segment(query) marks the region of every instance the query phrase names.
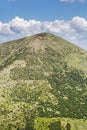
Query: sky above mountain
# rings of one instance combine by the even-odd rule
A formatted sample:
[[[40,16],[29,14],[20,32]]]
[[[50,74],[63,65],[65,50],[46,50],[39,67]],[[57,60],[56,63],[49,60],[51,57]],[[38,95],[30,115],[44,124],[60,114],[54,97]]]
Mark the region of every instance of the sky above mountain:
[[[55,34],[64,38],[68,40],[85,49],[87,49],[87,12],[87,0],[0,0],[0,43],[2,43],[11,40],[17,39],[23,37],[32,35],[38,33],[43,32],[47,32]]]

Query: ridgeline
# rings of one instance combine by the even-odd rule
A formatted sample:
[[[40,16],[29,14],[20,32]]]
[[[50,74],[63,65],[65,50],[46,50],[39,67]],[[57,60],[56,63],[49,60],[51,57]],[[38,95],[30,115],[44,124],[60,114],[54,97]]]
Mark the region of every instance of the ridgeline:
[[[46,33],[43,33],[32,36],[2,44],[0,44],[0,130],[87,130],[87,119],[86,121],[87,115],[87,52],[71,43],[61,38],[51,34]]]

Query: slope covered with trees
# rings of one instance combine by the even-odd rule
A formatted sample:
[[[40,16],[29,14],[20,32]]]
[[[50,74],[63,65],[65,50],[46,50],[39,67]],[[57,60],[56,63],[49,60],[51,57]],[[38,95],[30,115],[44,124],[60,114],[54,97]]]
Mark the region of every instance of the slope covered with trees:
[[[43,129],[50,130],[54,127],[56,128],[54,129],[65,130],[65,129],[70,130],[74,129],[76,130],[86,130],[87,128],[86,121],[82,123],[82,120],[86,120],[87,116],[87,59],[87,52],[80,48],[59,37],[49,34],[45,33],[41,33],[33,36],[14,41],[6,43],[0,45],[0,130],[33,130],[31,129],[41,130]],[[68,118],[81,122],[81,129],[78,125],[74,123],[74,121],[67,122]],[[46,119],[50,123],[46,124]],[[42,129],[42,124],[44,124]],[[64,124],[65,121],[65,126]]]

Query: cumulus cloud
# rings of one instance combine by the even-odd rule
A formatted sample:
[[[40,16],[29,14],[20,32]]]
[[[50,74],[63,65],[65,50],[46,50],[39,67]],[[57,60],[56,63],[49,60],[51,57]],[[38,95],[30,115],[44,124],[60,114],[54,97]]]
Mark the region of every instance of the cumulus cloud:
[[[76,16],[78,17],[73,17],[72,19],[68,21],[60,20],[56,20],[51,22],[47,21],[41,22],[42,21],[30,20],[28,21],[23,19],[23,18],[16,17],[10,21],[6,23],[4,23],[0,22],[0,43],[16,39],[21,38],[26,36],[30,36],[38,33],[45,32],[52,33],[62,37],[69,41],[74,43],[79,46],[84,48],[87,49],[87,20],[83,18]]]
[[[71,3],[76,2],[81,2],[82,3],[86,1],[84,0],[60,0],[60,2],[67,2]]]

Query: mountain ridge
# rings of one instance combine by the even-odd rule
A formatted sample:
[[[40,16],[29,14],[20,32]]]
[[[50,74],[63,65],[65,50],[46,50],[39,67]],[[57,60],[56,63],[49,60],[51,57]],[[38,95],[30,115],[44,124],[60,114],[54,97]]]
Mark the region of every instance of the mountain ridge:
[[[37,118],[65,118],[86,119],[87,117],[86,103],[87,91],[87,67],[86,69],[87,61],[87,52],[80,48],[61,38],[53,35],[45,33],[41,33],[33,36],[21,39],[0,45],[0,99],[1,103],[0,104],[1,109],[0,118],[2,120],[0,123],[1,124],[0,128],[1,130],[9,127],[9,121],[12,127],[10,128],[13,129],[14,125],[17,128],[26,130],[29,129],[33,122],[32,120]],[[80,128],[77,129],[80,130]],[[5,123],[2,122],[7,122]]]

